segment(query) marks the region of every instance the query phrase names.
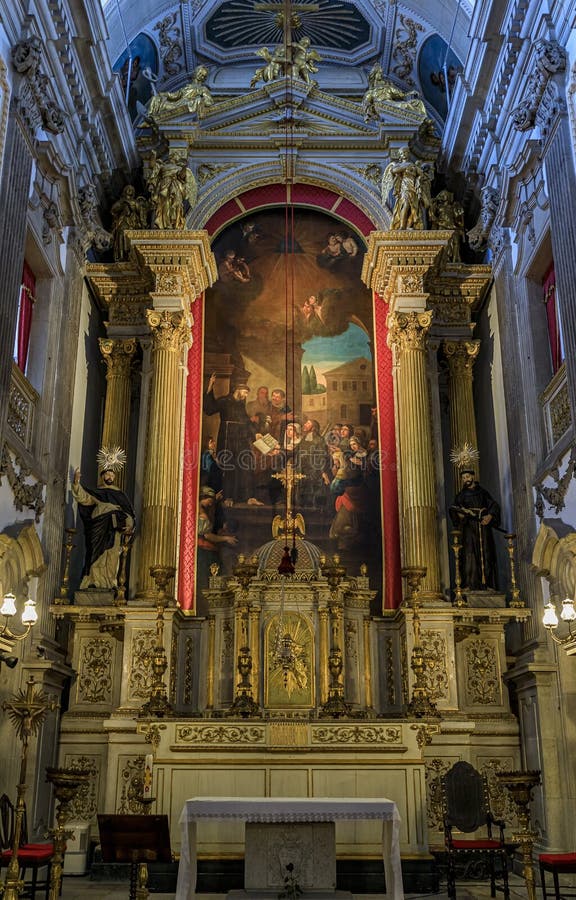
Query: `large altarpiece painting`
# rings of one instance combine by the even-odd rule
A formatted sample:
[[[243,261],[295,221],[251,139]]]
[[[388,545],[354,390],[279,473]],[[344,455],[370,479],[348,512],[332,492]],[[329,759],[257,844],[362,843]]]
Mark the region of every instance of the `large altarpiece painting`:
[[[208,587],[210,570],[231,575],[239,553],[249,558],[258,548],[275,537],[280,538],[288,507],[296,518],[299,532],[330,558],[336,553],[350,574],[358,574],[365,565],[376,594],[373,613],[382,610],[385,569],[383,546],[381,474],[383,465],[378,418],[383,384],[376,376],[373,296],[360,279],[365,243],[358,231],[322,211],[297,207],[287,213],[285,208],[272,208],[248,214],[222,230],[212,245],[219,277],[203,298],[201,380],[198,384],[201,430],[197,501],[196,535],[183,527],[181,542],[196,540],[196,611],[203,613],[202,589]],[[383,388],[391,395],[391,376]]]

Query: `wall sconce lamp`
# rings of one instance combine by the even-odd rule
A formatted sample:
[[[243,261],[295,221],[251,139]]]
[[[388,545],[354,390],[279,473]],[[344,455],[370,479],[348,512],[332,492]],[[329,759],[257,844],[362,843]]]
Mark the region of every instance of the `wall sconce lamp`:
[[[568,634],[564,637],[560,637],[555,633],[559,624],[559,620],[555,605],[552,601],[545,605],[542,623],[549,632],[553,640],[558,644],[563,645],[576,640],[576,632],[571,625],[576,619],[576,611],[573,600],[566,598],[562,603],[562,609],[560,613],[560,619],[568,624]]]
[[[38,614],[36,610],[35,603],[31,598],[25,601],[24,608],[21,615],[21,622],[25,629],[25,631],[21,633],[14,632],[11,627],[11,621],[17,612],[15,595],[9,592],[4,596],[2,604],[0,608],[0,615],[5,617],[4,625],[0,626],[0,638],[4,638],[14,641],[20,641],[27,637],[31,629],[38,619]]]
[[[0,651],[0,668],[3,663],[9,668],[12,669],[17,665],[18,661],[18,657],[9,655],[4,651]]]

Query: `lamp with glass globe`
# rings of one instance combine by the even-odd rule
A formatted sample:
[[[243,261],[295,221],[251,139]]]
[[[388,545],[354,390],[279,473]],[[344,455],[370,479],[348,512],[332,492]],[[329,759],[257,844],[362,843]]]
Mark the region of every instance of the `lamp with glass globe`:
[[[559,625],[559,620],[555,605],[552,601],[545,605],[542,623],[549,632],[553,640],[560,645],[566,644],[576,640],[576,632],[572,629],[572,624],[576,619],[576,610],[572,599],[566,598],[562,603],[562,609],[560,613],[560,619],[568,624],[568,634],[564,637],[560,637],[555,633]]]

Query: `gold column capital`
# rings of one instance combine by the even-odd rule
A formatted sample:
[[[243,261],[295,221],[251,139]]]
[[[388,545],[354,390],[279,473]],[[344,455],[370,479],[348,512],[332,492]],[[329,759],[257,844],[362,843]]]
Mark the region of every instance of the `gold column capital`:
[[[474,364],[479,354],[481,344],[480,340],[465,340],[461,341],[455,340],[444,340],[443,345],[444,352],[449,368],[452,377],[460,377],[465,376],[472,377],[472,372]]]
[[[164,310],[146,309],[146,319],[152,335],[153,343],[153,350],[163,350],[173,352],[178,352],[190,342],[191,334],[190,325],[187,315],[181,310]]]
[[[211,250],[209,236],[206,231],[168,230],[139,230],[125,232],[125,236],[131,247],[131,259],[135,260],[141,271],[146,271],[152,276],[153,282],[152,298],[155,307],[166,308],[187,308],[208,287],[218,278],[215,257]]]
[[[426,339],[433,320],[433,313],[430,309],[423,312],[394,313],[389,316],[388,327],[388,341],[391,346],[395,346],[398,351],[421,351],[426,349]]]
[[[107,377],[112,376],[127,377],[130,373],[131,366],[137,347],[137,343],[134,338],[124,339],[99,338],[99,345],[102,356],[107,367]]]

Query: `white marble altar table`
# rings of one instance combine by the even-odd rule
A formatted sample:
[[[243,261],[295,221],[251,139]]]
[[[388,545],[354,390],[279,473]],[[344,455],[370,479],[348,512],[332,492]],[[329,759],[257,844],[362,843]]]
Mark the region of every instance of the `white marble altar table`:
[[[195,896],[197,873],[196,840],[197,821],[210,818],[223,819],[241,819],[245,822],[332,822],[337,820],[374,819],[382,820],[383,826],[382,844],[387,896],[394,900],[404,900],[399,843],[400,818],[396,804],[387,798],[370,799],[352,798],[300,798],[269,797],[265,798],[193,798],[186,801],[180,819],[182,839],[176,896],[176,900],[190,900]]]

